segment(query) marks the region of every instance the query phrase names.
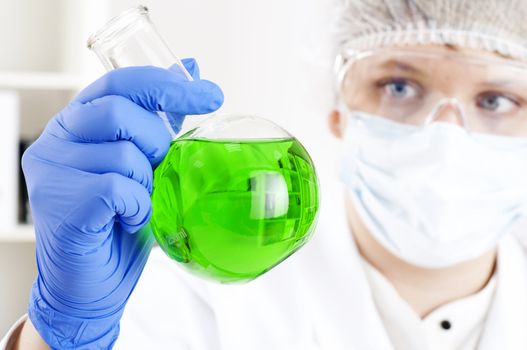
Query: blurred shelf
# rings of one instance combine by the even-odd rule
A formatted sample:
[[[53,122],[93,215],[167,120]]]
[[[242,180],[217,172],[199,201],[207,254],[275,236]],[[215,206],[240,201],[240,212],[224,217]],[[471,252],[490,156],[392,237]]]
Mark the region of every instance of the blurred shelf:
[[[0,88],[11,89],[28,89],[51,90],[79,90],[86,85],[90,80],[88,78],[73,74],[54,72],[24,71],[0,71]]]
[[[12,229],[4,229],[0,230],[0,244],[5,243],[31,243],[35,241],[34,226],[29,224],[22,224],[17,226]]]

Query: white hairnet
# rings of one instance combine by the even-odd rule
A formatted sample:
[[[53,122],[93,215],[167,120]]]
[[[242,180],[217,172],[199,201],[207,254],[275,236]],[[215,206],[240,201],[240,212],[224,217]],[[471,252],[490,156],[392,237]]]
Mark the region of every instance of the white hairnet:
[[[338,0],[340,4],[337,28],[337,53],[343,53],[349,50],[356,52],[386,46],[396,46],[416,44],[449,44],[464,47],[491,51],[522,60],[527,60],[527,0]]]

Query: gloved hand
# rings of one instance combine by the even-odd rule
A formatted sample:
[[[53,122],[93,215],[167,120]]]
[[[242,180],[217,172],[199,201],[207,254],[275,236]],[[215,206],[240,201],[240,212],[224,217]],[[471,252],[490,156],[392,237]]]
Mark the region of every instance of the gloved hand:
[[[90,85],[49,122],[42,135],[24,154],[22,162],[35,224],[38,274],[31,291],[29,307],[29,317],[42,337],[54,349],[108,349],[112,347],[119,334],[119,322],[126,303],[134,288],[146,262],[153,243],[153,236],[145,225],[150,218],[153,169],[163,158],[169,147],[170,137],[156,111],[163,111],[177,116],[208,113],[217,109],[223,103],[223,95],[219,87],[211,82],[199,79],[197,67],[193,60],[185,60],[185,65],[195,79],[192,83],[173,71],[152,67],[130,67],[112,71]]]

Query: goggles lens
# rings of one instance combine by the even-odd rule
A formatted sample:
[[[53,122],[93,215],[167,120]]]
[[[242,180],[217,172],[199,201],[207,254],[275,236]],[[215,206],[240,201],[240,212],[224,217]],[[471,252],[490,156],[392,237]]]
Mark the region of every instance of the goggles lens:
[[[419,52],[413,52],[406,50],[380,50],[349,58],[342,68],[340,85],[341,97],[348,109],[362,111],[405,124],[416,125],[424,125],[431,122],[451,122],[460,124],[471,132],[516,137],[527,137],[527,66],[503,59],[485,59],[456,54],[442,54]]]

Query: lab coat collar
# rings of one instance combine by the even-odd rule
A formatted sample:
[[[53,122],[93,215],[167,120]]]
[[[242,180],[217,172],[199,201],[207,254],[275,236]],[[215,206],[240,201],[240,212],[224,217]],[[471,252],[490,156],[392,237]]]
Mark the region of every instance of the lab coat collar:
[[[488,314],[487,321],[480,341],[479,350],[486,350],[505,349],[510,350],[527,348],[527,261],[525,249],[514,235],[509,235],[502,240],[498,249],[497,272],[497,287],[495,297]]]
[[[346,247],[341,246],[342,253],[348,248],[348,264],[344,264],[344,260],[340,261],[339,265],[341,276],[339,285],[330,287],[339,289],[338,295],[348,295],[344,303],[328,307],[340,308],[326,313],[319,311],[320,320],[317,337],[322,349],[340,349],[339,344],[353,344],[353,349],[380,349],[393,350],[393,346],[375,307],[367,277],[361,263],[359,252],[351,237]],[[491,350],[502,349],[506,350],[527,349],[527,334],[526,330],[527,320],[527,257],[526,250],[512,234],[503,239],[498,248],[497,273],[497,282],[494,299],[491,305],[479,344],[478,350]],[[350,322],[344,325],[338,325],[341,329],[330,329],[324,328],[333,323],[323,319],[323,316],[339,313],[349,314]]]

